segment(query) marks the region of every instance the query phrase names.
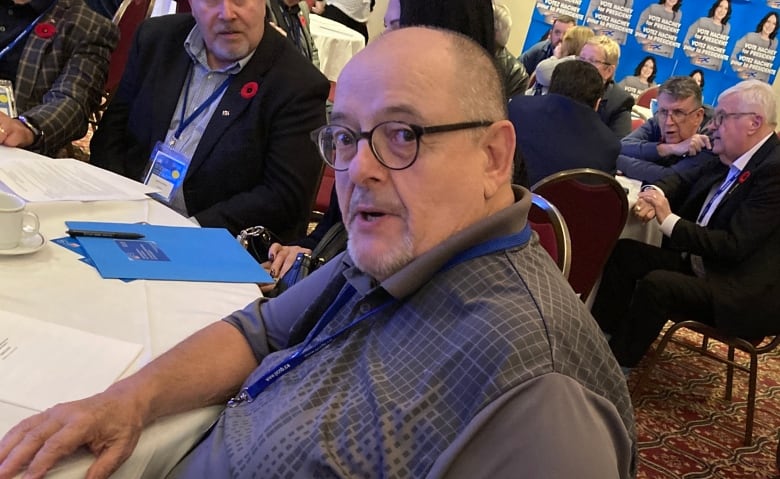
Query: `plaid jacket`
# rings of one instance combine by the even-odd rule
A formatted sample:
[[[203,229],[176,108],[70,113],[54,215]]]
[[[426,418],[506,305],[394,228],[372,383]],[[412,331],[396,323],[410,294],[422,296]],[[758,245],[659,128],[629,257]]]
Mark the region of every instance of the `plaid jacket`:
[[[58,0],[53,9],[41,20],[41,24],[49,23],[54,25],[55,34],[49,38],[43,38],[32,31],[28,36],[20,60],[14,89],[18,113],[25,115],[44,132],[43,140],[34,150],[51,157],[68,142],[83,137],[87,130],[89,116],[99,105],[108,71],[110,55],[118,40],[118,28],[107,19],[93,12],[81,0]]]

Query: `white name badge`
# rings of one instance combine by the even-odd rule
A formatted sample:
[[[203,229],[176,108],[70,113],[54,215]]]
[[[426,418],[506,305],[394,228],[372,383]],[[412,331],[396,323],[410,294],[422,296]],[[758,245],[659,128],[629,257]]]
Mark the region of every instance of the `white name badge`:
[[[190,160],[184,155],[172,149],[165,144],[158,141],[151,155],[149,168],[144,183],[160,191],[151,195],[166,203],[170,203],[182,186]]]
[[[17,116],[16,113],[13,88],[11,82],[7,80],[0,80],[0,111],[8,116],[13,118]]]

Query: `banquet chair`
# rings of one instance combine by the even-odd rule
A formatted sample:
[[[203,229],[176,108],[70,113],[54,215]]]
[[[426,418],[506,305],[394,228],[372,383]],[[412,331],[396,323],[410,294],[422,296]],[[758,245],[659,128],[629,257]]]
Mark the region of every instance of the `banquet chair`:
[[[719,331],[716,327],[693,320],[681,315],[673,315],[671,319],[676,322],[664,334],[658,346],[639,377],[632,391],[632,399],[636,399],[669,342],[674,343],[726,365],[726,379],[724,399],[731,401],[732,396],[734,369],[748,373],[748,391],[746,409],[746,422],[743,442],[744,446],[751,446],[755,408],[756,390],[758,367],[758,356],[775,350],[780,344],[780,335],[753,340],[727,335]],[[674,336],[680,329],[686,329],[702,335],[701,343],[695,343]],[[720,342],[728,348],[725,357],[709,346],[710,339]],[[750,357],[748,364],[735,360],[735,350],[742,351]]]
[[[550,255],[561,271],[564,277],[568,279],[571,266],[571,239],[567,225],[560,212],[555,206],[539,195],[532,193],[532,205],[528,215],[529,224],[539,237],[540,243]]]
[[[117,88],[122,77],[128,58],[129,53],[136,30],[140,23],[151,16],[154,6],[155,0],[123,0],[111,21],[118,26],[120,33],[119,40],[110,58],[108,74],[100,104],[90,120],[93,128],[97,126],[113,94]]]
[[[657,98],[659,87],[655,86],[647,89],[640,93],[636,101],[637,105],[647,108],[651,108],[650,107],[651,100]]]
[[[331,167],[325,164],[321,175],[318,189],[314,199],[310,221],[315,222],[319,221],[330,206],[331,194],[335,184],[335,170]]]
[[[579,168],[558,172],[544,178],[532,186],[531,190],[555,205],[564,218],[571,237],[571,266],[568,280],[575,292],[579,294],[582,301],[586,301],[601,274],[604,265],[626,223],[628,212],[628,202],[626,192],[613,176],[598,170],[586,168]]]

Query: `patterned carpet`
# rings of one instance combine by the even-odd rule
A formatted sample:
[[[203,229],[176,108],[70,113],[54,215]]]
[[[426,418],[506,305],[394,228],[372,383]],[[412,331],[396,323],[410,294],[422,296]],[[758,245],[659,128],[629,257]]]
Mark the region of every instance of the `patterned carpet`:
[[[726,366],[670,343],[634,404],[638,431],[640,461],[638,475],[639,479],[701,479],[705,478],[752,479],[774,478],[778,474],[775,464],[775,453],[780,425],[780,353],[776,352],[760,356],[753,442],[752,447],[742,447],[742,439],[744,434],[747,387],[747,374],[735,372],[733,401],[723,400]],[[629,388],[633,387],[646,360],[629,376]],[[680,332],[693,340],[698,336],[693,333]],[[737,357],[748,357],[738,352]]]

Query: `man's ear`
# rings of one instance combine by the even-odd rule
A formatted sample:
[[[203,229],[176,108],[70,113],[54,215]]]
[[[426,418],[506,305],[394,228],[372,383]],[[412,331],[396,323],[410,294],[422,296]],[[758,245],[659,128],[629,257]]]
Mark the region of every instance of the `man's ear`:
[[[490,125],[481,140],[481,146],[486,156],[486,161],[484,167],[483,181],[485,198],[490,198],[502,186],[511,181],[513,173],[514,152],[516,144],[514,125],[508,120],[501,120]]]
[[[748,133],[751,135],[755,134],[757,132],[761,131],[762,127],[766,120],[761,114],[755,114],[751,115],[751,119],[749,125],[750,125]]]

